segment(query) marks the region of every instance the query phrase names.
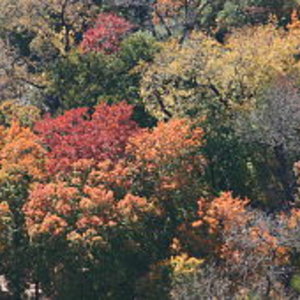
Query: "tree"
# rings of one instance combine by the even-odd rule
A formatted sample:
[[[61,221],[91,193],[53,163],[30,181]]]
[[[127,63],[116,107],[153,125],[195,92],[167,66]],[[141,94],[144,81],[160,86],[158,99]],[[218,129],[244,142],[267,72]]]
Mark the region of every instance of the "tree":
[[[292,166],[296,158],[299,154],[298,150],[299,146],[298,132],[297,128],[300,120],[299,92],[292,78],[281,77],[277,79],[267,89],[261,100],[257,102],[256,106],[253,110],[247,111],[237,117],[237,121],[236,130],[242,140],[248,144],[255,144],[259,147],[267,148],[271,153],[274,158],[272,163],[265,162],[270,165],[273,175],[282,186],[282,198],[286,200],[281,203],[288,206],[288,202],[294,200],[294,188],[295,182],[292,172]]]
[[[1,45],[1,52],[5,53],[10,56],[6,63],[9,68],[10,72],[6,74],[9,81],[14,86],[14,93],[17,91],[17,98],[26,97],[28,101],[33,101],[32,93],[36,94],[35,97],[40,98],[47,83],[44,77],[44,73],[50,63],[54,61],[58,58],[65,55],[81,41],[82,35],[89,25],[91,21],[96,14],[98,8],[91,0],[77,1],[54,0],[48,1],[24,0],[3,0],[0,10],[0,36],[1,42],[4,46]],[[6,101],[12,98],[5,96]],[[17,85],[18,90],[15,89]]]
[[[90,52],[86,53],[72,52],[66,57],[53,64],[47,73],[47,77],[49,85],[46,91],[49,100],[45,104],[53,110],[57,109],[62,110],[85,106],[93,106],[101,102],[117,102],[125,99],[129,102],[139,105],[141,108],[141,103],[139,93],[139,86],[141,74],[137,69],[134,73],[134,69],[139,63],[146,62],[150,62],[153,58],[154,54],[158,51],[158,46],[155,40],[149,34],[138,32],[129,36],[121,42],[119,52],[110,55],[106,55],[101,52]],[[54,99],[57,99],[59,105],[55,105]]]
[[[141,92],[146,108],[159,119],[195,114],[199,113],[206,114],[207,101],[211,102],[215,99],[225,106],[237,106],[241,104],[249,105],[257,100],[261,92],[275,77],[293,72],[298,68],[296,57],[298,53],[297,30],[288,32],[278,29],[272,24],[261,26],[236,30],[226,41],[225,46],[202,34],[196,34],[182,47],[176,46],[176,42],[166,43],[162,51],[155,56],[154,63],[149,65],[146,69],[141,84]]]
[[[71,110],[64,115],[53,120],[46,119],[38,124],[36,128],[49,148],[50,171],[48,181],[33,185],[28,200],[23,209],[26,216],[27,229],[34,246],[40,248],[48,263],[48,281],[43,281],[50,290],[53,283],[60,296],[74,292],[74,297],[95,297],[95,295],[105,297],[130,297],[135,294],[139,279],[146,275],[151,265],[168,256],[170,243],[179,225],[191,219],[195,212],[196,200],[203,191],[203,185],[199,176],[203,174],[204,159],[200,152],[202,141],[203,131],[187,120],[174,120],[167,123],[160,123],[156,129],[138,129],[135,123],[130,120],[131,107],[123,103],[109,107],[103,104],[86,120],[81,119],[86,109]],[[88,270],[88,281],[83,281],[92,286],[89,294],[80,289],[80,283],[86,275],[82,270]],[[60,276],[64,276],[65,280],[65,289],[61,290]],[[105,278],[99,286],[95,285],[95,280],[100,277]],[[59,264],[62,270],[54,275],[53,270],[57,269]],[[78,289],[74,289],[74,282],[78,282]],[[74,257],[79,257],[75,266]],[[149,226],[154,230],[148,231]],[[123,250],[119,253],[120,246]],[[60,254],[56,256],[58,249]]]
[[[233,197],[231,193],[222,193],[219,197],[212,199],[200,199],[199,204],[199,220],[192,224],[198,231],[199,240],[194,237],[194,242],[199,248],[195,255],[204,258],[204,262],[192,272],[174,280],[173,298],[184,297],[192,299],[200,295],[206,297],[232,297],[236,298],[253,296],[260,297],[281,297],[288,298],[293,296],[294,292],[286,288],[292,270],[293,242],[286,240],[293,235],[293,231],[299,226],[299,210],[293,210],[286,214],[268,215],[258,210],[251,209],[248,205],[249,201]]]
[[[159,119],[166,119],[180,117],[194,118],[197,116],[202,117],[201,125],[206,133],[206,143],[203,150],[209,162],[206,174],[208,180],[217,193],[223,190],[234,190],[237,194],[250,197],[261,202],[275,201],[276,195],[267,192],[278,188],[278,183],[282,180],[277,177],[275,184],[266,189],[267,185],[273,182],[274,175],[279,169],[274,172],[265,167],[267,158],[271,168],[277,163],[267,154],[265,147],[247,143],[237,135],[237,125],[234,120],[239,119],[246,124],[242,119],[264,101],[266,91],[278,77],[290,76],[294,78],[298,77],[297,48],[297,30],[292,30],[288,32],[275,28],[273,24],[246,28],[234,31],[223,45],[202,34],[195,34],[181,47],[174,48],[172,43],[166,44],[161,52],[156,55],[153,63],[146,68],[141,84],[141,92],[147,111]],[[279,186],[280,194],[283,190]],[[283,169],[287,170],[288,166]]]
[[[9,283],[10,289],[15,299],[21,299],[22,294],[31,275],[32,266],[32,262],[30,258],[32,254],[29,244],[28,236],[25,229],[24,216],[22,212],[22,208],[27,199],[29,187],[31,183],[44,177],[45,171],[45,151],[39,142],[39,138],[28,128],[23,128],[14,122],[8,129],[1,128],[0,165],[0,197],[2,205],[2,216],[5,217],[5,213],[8,214],[9,220],[6,229],[9,233],[6,237],[6,247],[2,255],[1,268]]]
[[[159,195],[160,200],[165,197],[170,198],[170,193],[175,192],[178,198],[191,193],[193,195],[200,193],[199,189],[201,185],[197,188],[199,182],[197,177],[204,172],[205,160],[200,151],[203,144],[202,138],[204,134],[202,129],[183,119],[175,119],[165,123],[161,122],[153,130],[145,129],[139,134],[131,137],[128,142],[127,151],[135,157],[135,164],[142,182],[152,182],[152,193]],[[195,184],[193,190],[190,186]],[[178,194],[181,189],[183,194]],[[139,185],[143,187],[144,183]]]
[[[148,200],[128,193],[120,200],[115,193],[104,185],[91,183],[93,174],[84,169],[85,174],[79,170],[79,163],[76,163],[75,171],[68,179],[73,179],[73,183],[58,180],[47,184],[39,184],[32,188],[29,201],[24,207],[28,231],[34,243],[46,245],[44,253],[48,261],[49,267],[47,271],[51,272],[61,264],[61,271],[51,276],[60,297],[68,297],[73,294],[74,299],[89,297],[122,297],[129,298],[133,293],[135,278],[138,274],[143,272],[148,262],[144,252],[150,254],[145,247],[141,230],[145,230],[146,219],[156,214]],[[81,291],[83,276],[89,276],[84,281],[86,285]],[[64,276],[64,284],[56,281],[60,276]],[[53,256],[59,249],[60,257]],[[117,250],[120,246],[124,249],[122,253]],[[133,259],[138,261],[138,267],[133,263]],[[85,176],[88,176],[88,180],[85,184]],[[127,282],[130,276],[132,282]],[[120,285],[127,285],[121,289]],[[98,278],[102,278],[100,283]]]
[[[35,122],[39,120],[41,117],[41,112],[36,106],[30,105],[25,105],[20,103],[20,101],[12,101],[7,100],[9,101],[4,101],[0,106],[0,121],[2,125],[7,127],[11,126],[14,121],[15,121],[19,122],[22,127],[30,127],[32,128]]]
[[[93,28],[91,28],[85,32],[81,46],[84,52],[95,51],[99,51],[108,54],[114,53],[120,49],[120,44],[122,39],[133,27],[133,25],[124,19],[113,14],[107,14],[103,13],[98,15],[97,19]]]
[[[11,46],[6,44],[4,40],[0,39],[0,70],[1,68],[0,77],[0,89],[1,93],[0,98],[1,101],[11,99],[19,99],[23,95],[24,91],[28,87],[25,82],[19,79],[26,73],[26,69],[22,66],[18,66],[15,62],[18,56],[15,50]]]
[[[222,41],[226,32],[235,27],[240,27],[246,24],[262,24],[267,22],[271,14],[275,15],[283,24],[287,24],[292,9],[298,7],[298,2],[293,0],[287,1],[261,1],[245,0],[241,1],[231,0],[224,0],[210,1],[204,0],[200,1],[170,0],[157,0],[154,5],[154,23],[160,26],[166,36],[180,35],[180,42],[183,42],[193,30],[199,30],[203,32],[207,32],[215,36],[217,39]]]
[[[64,170],[66,171],[71,164],[81,159],[88,159],[94,161],[95,164],[102,160],[110,159],[113,161],[122,157],[129,137],[138,131],[138,125],[131,119],[133,107],[124,103],[120,103],[113,106],[105,104],[99,105],[92,114],[89,114],[87,108],[80,108],[68,111],[63,115],[53,119],[49,116],[36,124],[35,129],[40,136],[45,145],[50,150],[48,154],[49,159],[48,164],[49,171],[53,173]]]
[[[47,1],[25,0],[19,0],[13,1],[9,0],[5,0],[2,7],[3,16],[10,22],[5,22],[5,31],[12,34],[17,27],[20,33],[24,33],[28,32],[33,34],[32,38],[29,40],[31,49],[38,51],[43,49],[43,45],[48,45],[48,52],[55,50],[64,53],[69,51],[73,45],[78,43],[78,35],[82,34],[90,23],[96,12],[97,8],[92,1],[88,0],[81,1],[75,0],[76,1],[53,0]]]
[[[70,54],[65,58],[61,59],[51,66],[48,73],[49,85],[47,92],[46,105],[54,112],[58,110],[62,111],[74,108],[97,105],[101,100],[106,102],[117,98],[121,100],[119,96],[123,97],[126,92],[122,85],[124,81],[122,77],[126,76],[126,73],[120,73],[123,69],[123,63],[119,60],[114,59],[115,57],[93,52],[84,54],[75,52]]]

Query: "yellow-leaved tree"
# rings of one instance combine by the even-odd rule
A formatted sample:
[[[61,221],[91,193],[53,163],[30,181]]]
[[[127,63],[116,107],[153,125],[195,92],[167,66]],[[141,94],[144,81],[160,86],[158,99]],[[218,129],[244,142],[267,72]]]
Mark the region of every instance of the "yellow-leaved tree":
[[[270,24],[253,27],[247,27],[234,31],[226,40],[224,44],[220,44],[211,38],[201,33],[194,33],[184,45],[178,45],[176,41],[166,42],[161,52],[155,56],[154,62],[145,69],[141,87],[141,94],[148,111],[159,119],[166,119],[173,117],[194,115],[198,113],[205,114],[207,106],[217,102],[231,108],[243,105],[247,107],[252,104],[259,98],[260,94],[274,78],[287,74],[297,74],[299,67],[297,58],[299,54],[299,30],[286,31],[276,28],[275,24]]]

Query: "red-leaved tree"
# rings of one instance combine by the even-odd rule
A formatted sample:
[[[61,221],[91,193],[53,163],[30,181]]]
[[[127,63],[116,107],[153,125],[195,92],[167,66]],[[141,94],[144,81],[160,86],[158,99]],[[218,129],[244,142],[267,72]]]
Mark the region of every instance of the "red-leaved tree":
[[[47,117],[36,124],[35,129],[40,136],[42,140],[49,149],[48,158],[49,158],[48,169],[52,174],[58,171],[66,171],[71,164],[81,159],[88,159],[95,163],[109,159],[114,161],[122,157],[125,152],[125,148],[128,138],[139,130],[137,124],[131,119],[133,107],[125,103],[121,103],[116,105],[111,106],[104,104],[97,106],[94,113],[90,115],[87,108],[81,108],[70,110],[63,115],[56,118]]]
[[[84,52],[96,51],[97,52],[103,52],[106,54],[110,54],[118,51],[120,43],[122,39],[134,26],[123,18],[111,13],[101,13],[98,17],[93,28],[91,28],[85,33],[81,46]]]

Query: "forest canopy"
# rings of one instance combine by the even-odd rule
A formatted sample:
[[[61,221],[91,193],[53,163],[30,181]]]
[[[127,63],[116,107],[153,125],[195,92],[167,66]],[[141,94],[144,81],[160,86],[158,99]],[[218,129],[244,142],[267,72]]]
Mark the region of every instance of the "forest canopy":
[[[17,300],[34,299],[114,300],[149,299],[183,300],[197,299],[298,299],[300,295],[300,13],[300,1],[293,0],[1,0],[0,7],[0,298]]]

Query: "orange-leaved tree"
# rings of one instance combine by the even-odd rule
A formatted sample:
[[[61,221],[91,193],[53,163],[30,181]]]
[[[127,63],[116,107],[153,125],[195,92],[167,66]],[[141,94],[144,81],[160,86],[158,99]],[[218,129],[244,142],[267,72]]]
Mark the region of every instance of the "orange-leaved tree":
[[[236,295],[243,293],[247,295],[254,291],[259,295],[277,296],[284,291],[284,283],[277,275],[290,265],[295,245],[292,241],[295,234],[294,230],[299,227],[299,210],[295,210],[285,213],[270,215],[250,207],[249,200],[236,197],[230,192],[224,192],[214,199],[204,198],[199,200],[198,220],[192,223],[192,228],[187,231],[193,255],[199,256],[206,259],[206,265],[203,269],[203,275],[199,279],[199,289],[203,282],[207,279],[207,285],[212,285],[213,278],[201,278],[208,272],[208,268],[212,268],[222,276],[214,279],[220,280],[228,285],[222,293],[230,293]],[[211,262],[217,262],[217,266]]]
[[[38,137],[28,128],[21,127],[18,123],[14,122],[9,128],[0,127],[0,182],[1,220],[6,220],[6,230],[9,234],[6,235],[6,245],[1,263],[2,268],[9,282],[11,290],[16,300],[21,295],[25,287],[25,280],[31,280],[29,273],[32,266],[32,260],[29,258],[31,254],[31,250],[28,243],[28,236],[25,230],[24,217],[22,211],[22,207],[27,199],[30,184],[35,181],[44,179],[46,169],[45,166],[45,150],[42,146]]]
[[[200,150],[203,143],[203,131],[188,120],[173,120],[166,123],[161,122],[155,129],[140,129],[131,119],[131,107],[122,103],[114,106],[99,105],[91,115],[85,109],[73,110],[55,119],[48,118],[37,124],[36,129],[49,149],[50,170],[48,182],[42,182],[32,185],[29,198],[23,210],[26,216],[27,229],[34,245],[40,243],[47,245],[45,255],[51,270],[56,270],[60,265],[60,270],[52,279],[52,284],[57,283],[59,276],[64,276],[68,293],[80,293],[74,286],[74,280],[82,281],[84,276],[82,269],[88,269],[91,276],[105,273],[105,279],[99,287],[91,286],[87,297],[106,296],[113,291],[115,297],[120,297],[134,292],[138,278],[145,274],[151,265],[169,255],[169,246],[179,225],[185,222],[190,222],[195,216],[197,201],[205,189],[201,181],[205,162]],[[70,263],[76,252],[78,257],[76,265]],[[116,274],[115,269],[109,271],[111,265],[122,270]],[[59,249],[61,254],[59,258],[52,255]],[[127,282],[126,290],[119,289],[125,282]],[[132,283],[128,286],[128,277]]]

